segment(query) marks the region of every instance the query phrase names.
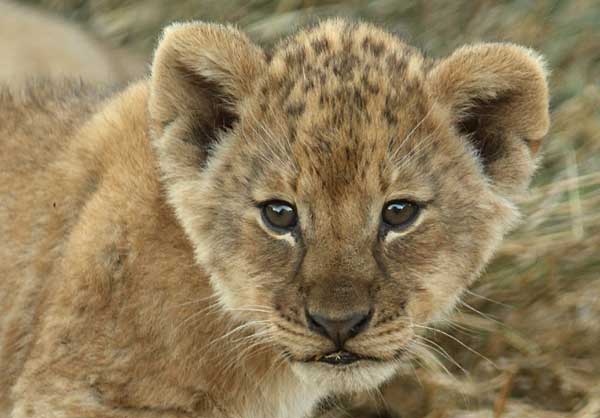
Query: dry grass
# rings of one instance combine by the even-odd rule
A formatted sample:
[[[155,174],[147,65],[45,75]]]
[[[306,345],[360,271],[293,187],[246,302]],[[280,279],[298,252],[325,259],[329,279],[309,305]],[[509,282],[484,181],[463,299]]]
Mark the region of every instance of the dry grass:
[[[600,4],[597,0],[507,1],[410,1],[388,0],[357,1],[275,0],[232,1],[220,0],[30,0],[82,22],[102,37],[145,53],[151,51],[160,28],[172,20],[198,19],[235,22],[262,43],[270,43],[316,17],[339,15],[358,17],[381,23],[398,32],[433,55],[443,55],[462,43],[480,40],[508,40],[532,46],[546,55],[551,69],[553,128],[544,150],[545,158],[530,194],[523,198],[524,220],[520,228],[511,235],[488,272],[469,294],[460,310],[443,329],[454,337],[433,336],[443,350],[437,356],[423,359],[415,371],[418,381],[411,370],[397,384],[384,390],[387,402],[405,418],[415,417],[508,418],[596,418],[600,417]],[[446,358],[450,355],[467,373]]]

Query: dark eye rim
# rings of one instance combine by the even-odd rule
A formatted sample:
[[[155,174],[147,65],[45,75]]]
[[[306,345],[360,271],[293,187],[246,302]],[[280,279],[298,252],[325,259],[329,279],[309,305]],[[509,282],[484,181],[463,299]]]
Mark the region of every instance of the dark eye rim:
[[[424,203],[409,199],[394,199],[386,202],[383,206],[381,210],[381,219],[382,225],[385,230],[390,230],[394,231],[403,230],[411,226],[420,216],[422,212],[426,205]],[[412,206],[416,209],[410,218],[400,224],[394,224],[390,223],[385,220],[384,212],[386,208],[393,204],[398,204],[396,203],[401,203],[408,204]]]
[[[272,199],[265,201],[258,204],[261,213],[261,217],[264,224],[270,229],[280,234],[284,234],[292,232],[297,228],[299,223],[298,214],[296,207],[291,203],[281,199]],[[267,207],[274,204],[289,206],[293,210],[295,217],[295,222],[288,227],[283,227],[275,225],[269,220],[265,212]]]

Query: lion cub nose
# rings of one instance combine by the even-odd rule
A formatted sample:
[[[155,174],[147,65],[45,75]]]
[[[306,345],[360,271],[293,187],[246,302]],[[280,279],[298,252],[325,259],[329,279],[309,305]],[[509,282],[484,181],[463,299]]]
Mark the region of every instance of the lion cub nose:
[[[311,312],[306,309],[306,316],[309,329],[329,338],[335,343],[337,348],[341,349],[347,340],[357,335],[367,328],[372,316],[372,311],[366,312],[358,312],[352,313],[346,317],[341,319],[333,319],[317,312]]]

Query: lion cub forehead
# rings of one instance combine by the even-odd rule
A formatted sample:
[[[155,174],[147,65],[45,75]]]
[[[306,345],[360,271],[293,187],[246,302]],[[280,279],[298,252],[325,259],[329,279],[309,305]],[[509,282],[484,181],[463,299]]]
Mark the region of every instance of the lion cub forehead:
[[[399,142],[419,123],[430,108],[424,86],[425,72],[428,64],[419,51],[407,45],[395,36],[369,24],[348,22],[337,19],[323,22],[284,41],[275,49],[265,72],[259,80],[252,113],[255,121],[263,125],[259,131],[270,131],[270,140],[280,139],[295,158],[302,160],[303,171],[319,178],[323,184],[339,185],[341,178],[345,178],[349,184],[369,180],[373,174],[376,178],[389,176],[382,163]],[[264,147],[271,153],[273,147]]]
[[[253,112],[259,120],[266,121],[273,116],[279,119],[278,124],[289,126],[288,139],[295,140],[297,131],[323,133],[323,127],[328,131],[345,130],[351,123],[354,130],[393,130],[402,127],[411,121],[411,114],[420,115],[426,106],[427,97],[424,91],[425,70],[430,64],[418,50],[405,44],[397,37],[377,27],[363,23],[352,23],[337,19],[326,21],[285,40],[276,48],[263,75],[258,80]]]
[[[338,89],[349,83],[362,86],[361,95],[377,95],[383,91],[395,89],[421,82],[423,77],[424,58],[418,50],[405,44],[397,37],[377,27],[363,23],[352,23],[341,20],[330,20],[310,29],[305,30],[281,43],[275,50],[270,61],[268,71],[263,81],[262,87],[278,93],[280,101],[296,99],[323,89]]]
[[[418,70],[423,58],[422,54],[416,49],[406,44],[396,36],[378,27],[365,23],[348,22],[340,19],[326,21],[314,27],[306,29],[291,37],[284,40],[275,48],[271,62],[271,71],[275,74],[292,76],[298,74],[290,71],[293,67],[297,72],[313,67],[329,67],[336,56],[347,56],[346,61],[359,67],[371,66],[393,70],[400,77],[411,78],[418,75],[419,71],[405,75],[404,70]],[[346,68],[336,68],[341,70]]]

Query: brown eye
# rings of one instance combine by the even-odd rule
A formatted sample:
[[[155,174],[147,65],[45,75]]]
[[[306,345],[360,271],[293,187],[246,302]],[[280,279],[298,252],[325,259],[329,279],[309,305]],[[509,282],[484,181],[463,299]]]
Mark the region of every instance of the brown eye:
[[[420,210],[419,204],[405,200],[395,200],[387,203],[384,207],[382,214],[383,221],[388,225],[392,227],[404,227],[409,225],[416,220]]]
[[[297,215],[295,210],[292,205],[283,201],[271,201],[264,204],[262,208],[262,215],[266,224],[273,229],[279,232],[285,232],[294,228],[297,223]]]

